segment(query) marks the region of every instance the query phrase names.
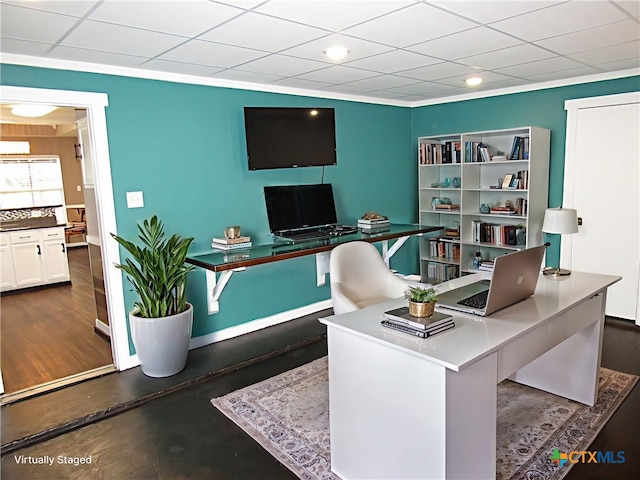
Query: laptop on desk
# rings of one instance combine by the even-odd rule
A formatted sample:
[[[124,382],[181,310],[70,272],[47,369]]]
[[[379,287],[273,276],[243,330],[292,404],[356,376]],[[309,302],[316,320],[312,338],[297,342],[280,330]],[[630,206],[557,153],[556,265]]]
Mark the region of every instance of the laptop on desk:
[[[494,264],[494,268],[491,281],[483,280],[439,294],[438,306],[481,316],[487,316],[497,311],[512,305],[529,297],[534,293],[539,276],[546,247],[542,245],[496,257]]]
[[[275,238],[291,242],[297,242],[327,239],[345,234],[358,232],[357,227],[338,225],[333,192],[331,184],[315,184],[311,185],[271,186],[265,186],[264,190],[268,221],[271,233]]]

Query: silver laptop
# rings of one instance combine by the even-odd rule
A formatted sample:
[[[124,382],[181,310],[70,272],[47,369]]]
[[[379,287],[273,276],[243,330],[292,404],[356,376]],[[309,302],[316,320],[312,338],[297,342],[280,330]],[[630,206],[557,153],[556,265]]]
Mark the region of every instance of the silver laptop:
[[[494,268],[491,281],[483,280],[439,294],[437,306],[482,316],[486,316],[516,303],[529,297],[534,293],[542,266],[542,261],[546,247],[542,245],[520,251],[507,254],[497,257],[494,262]]]

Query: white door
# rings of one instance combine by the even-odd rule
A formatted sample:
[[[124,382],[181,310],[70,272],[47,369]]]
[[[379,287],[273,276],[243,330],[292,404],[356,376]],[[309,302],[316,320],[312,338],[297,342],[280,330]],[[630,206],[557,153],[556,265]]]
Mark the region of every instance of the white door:
[[[608,289],[606,315],[639,321],[638,309],[640,262],[640,237],[639,233],[640,217],[640,94],[636,93],[570,101],[567,102],[567,145],[565,171],[564,207],[576,208],[583,223],[577,234],[562,236],[561,265],[573,270],[618,275],[622,276],[622,280]]]

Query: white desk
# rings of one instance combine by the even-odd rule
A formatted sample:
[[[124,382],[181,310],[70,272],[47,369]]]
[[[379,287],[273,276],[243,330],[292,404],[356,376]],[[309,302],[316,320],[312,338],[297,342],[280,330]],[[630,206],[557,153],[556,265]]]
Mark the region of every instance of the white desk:
[[[483,479],[496,478],[496,410],[497,384],[507,378],[590,405],[596,400],[607,287],[618,281],[621,277],[573,272],[570,276],[559,278],[541,276],[533,297],[485,318],[455,313],[456,328],[427,339],[422,339],[384,328],[380,324],[383,312],[404,305],[405,299],[393,300],[358,311],[320,319],[328,328],[331,450],[332,470],[343,479]],[[477,280],[479,274],[453,280],[437,287],[442,290]]]

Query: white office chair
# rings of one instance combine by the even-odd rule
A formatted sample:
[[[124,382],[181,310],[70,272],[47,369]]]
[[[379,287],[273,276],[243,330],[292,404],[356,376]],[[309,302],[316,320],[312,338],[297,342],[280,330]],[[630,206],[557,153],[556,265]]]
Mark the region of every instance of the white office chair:
[[[376,248],[370,243],[358,241],[342,244],[333,249],[330,256],[330,277],[331,297],[335,315],[360,309],[389,299],[402,297],[409,284],[398,277],[390,271]]]

